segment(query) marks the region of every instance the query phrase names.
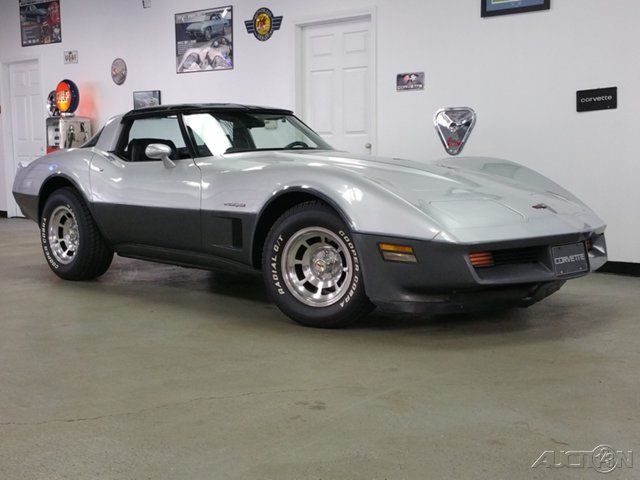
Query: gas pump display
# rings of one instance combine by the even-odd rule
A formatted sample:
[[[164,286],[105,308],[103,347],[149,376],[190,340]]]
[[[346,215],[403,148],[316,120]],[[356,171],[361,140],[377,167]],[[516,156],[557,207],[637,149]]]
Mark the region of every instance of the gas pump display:
[[[75,110],[77,109],[80,101],[80,96],[78,88],[71,80],[65,79],[59,83],[55,90],[49,94],[47,108],[51,118],[46,119],[47,141],[47,153],[62,149],[76,148],[87,142],[91,137],[91,128],[90,119],[86,117],[79,117],[74,115]]]

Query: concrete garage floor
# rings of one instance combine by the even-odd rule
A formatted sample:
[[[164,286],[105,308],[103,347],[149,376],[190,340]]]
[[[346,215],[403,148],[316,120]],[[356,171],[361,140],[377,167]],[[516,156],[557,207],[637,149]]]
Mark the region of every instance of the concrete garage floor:
[[[50,272],[41,254],[35,223],[0,219],[0,479],[431,479],[604,478],[592,469],[529,469],[543,450],[589,450],[600,444],[636,452],[634,469],[618,469],[605,478],[640,478],[640,279],[599,274],[571,282],[555,296],[529,309],[491,315],[424,318],[376,313],[356,329],[337,331],[310,330],[293,324],[268,302],[260,278],[222,275],[117,258],[109,272],[97,282],[80,283],[62,282]]]

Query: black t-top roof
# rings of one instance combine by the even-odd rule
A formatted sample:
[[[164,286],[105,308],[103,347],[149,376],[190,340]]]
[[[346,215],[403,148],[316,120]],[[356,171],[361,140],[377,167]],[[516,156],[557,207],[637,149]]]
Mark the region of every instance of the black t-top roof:
[[[147,107],[131,110],[122,117],[125,119],[139,117],[143,117],[164,116],[170,114],[208,112],[231,112],[229,111],[260,113],[275,114],[292,114],[292,111],[285,109],[225,103],[204,103],[200,104],[188,104],[166,105]]]

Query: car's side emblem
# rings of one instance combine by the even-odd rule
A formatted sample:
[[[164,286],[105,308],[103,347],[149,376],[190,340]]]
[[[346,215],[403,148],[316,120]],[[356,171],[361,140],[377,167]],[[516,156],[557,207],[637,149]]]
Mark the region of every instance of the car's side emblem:
[[[466,107],[456,107],[452,108],[444,108],[437,111],[434,117],[434,122],[436,130],[441,139],[446,151],[451,155],[457,155],[461,152],[473,129],[476,121],[476,115],[473,109]]]

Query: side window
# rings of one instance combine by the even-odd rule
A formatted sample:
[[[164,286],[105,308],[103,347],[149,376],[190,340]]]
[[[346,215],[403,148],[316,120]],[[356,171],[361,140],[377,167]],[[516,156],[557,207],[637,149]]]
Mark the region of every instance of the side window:
[[[154,143],[158,143],[168,145],[172,150],[171,160],[176,160],[190,158],[190,154],[186,145],[176,116],[156,118],[149,118],[134,120],[129,129],[126,141],[122,143],[116,153],[124,159],[134,162],[151,161],[155,161],[146,156],[145,151],[147,146]]]

